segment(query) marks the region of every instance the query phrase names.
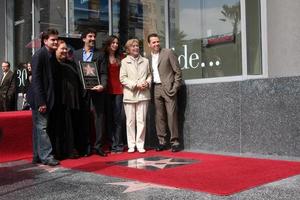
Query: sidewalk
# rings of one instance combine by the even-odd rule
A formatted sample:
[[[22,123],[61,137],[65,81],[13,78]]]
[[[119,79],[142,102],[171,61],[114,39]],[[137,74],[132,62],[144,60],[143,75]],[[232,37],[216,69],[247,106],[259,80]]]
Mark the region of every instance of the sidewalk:
[[[180,199],[227,200],[261,199],[268,200],[298,200],[300,197],[300,175],[267,184],[229,196],[218,196],[205,193],[179,189],[139,182],[133,180],[123,179],[106,176],[58,167],[53,168],[42,165],[33,165],[28,161],[22,160],[13,162],[3,163],[0,164],[0,200],[21,199],[35,200],[36,199],[68,199],[72,200],[83,199],[131,200],[152,199],[158,200],[173,199]],[[297,161],[300,158],[285,158],[273,156],[269,158],[283,160]],[[255,156],[265,158],[266,156]]]

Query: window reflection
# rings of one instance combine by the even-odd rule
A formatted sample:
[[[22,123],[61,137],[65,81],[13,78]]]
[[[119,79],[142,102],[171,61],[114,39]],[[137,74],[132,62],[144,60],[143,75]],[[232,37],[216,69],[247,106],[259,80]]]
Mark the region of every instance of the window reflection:
[[[199,1],[189,0],[171,0],[170,8],[170,47],[174,48],[179,57],[179,60],[183,70],[183,76],[187,79],[193,79],[214,77],[240,75],[242,74],[241,41],[240,8],[240,0],[203,0]]]
[[[142,48],[141,48],[144,53],[149,51],[147,43],[147,35],[153,32],[155,32],[162,36],[162,46],[165,46],[164,41],[165,32],[164,27],[165,27],[164,12],[161,11],[164,10],[164,0],[113,0],[113,33],[120,36],[121,45],[124,45],[127,40],[131,38],[137,38],[142,41],[141,44]]]
[[[49,28],[53,28],[57,29],[60,33],[65,33],[66,31],[66,17],[65,13],[66,13],[65,1],[59,0],[42,0],[44,1],[40,1],[40,30],[43,31],[48,29]]]
[[[108,9],[108,0],[76,0],[72,1],[69,1],[70,11],[69,15],[70,27],[70,33],[75,34],[81,33],[84,29],[89,28],[94,28],[97,32],[97,36],[96,40],[98,44],[97,46],[101,48],[103,40],[107,37],[109,28]]]
[[[14,38],[15,42],[14,46],[15,56],[15,65],[18,65],[19,63],[26,62],[31,60],[32,52],[31,48],[26,47],[27,44],[31,41],[32,29],[32,22],[31,7],[31,3],[32,2],[28,1],[15,0],[14,24]]]

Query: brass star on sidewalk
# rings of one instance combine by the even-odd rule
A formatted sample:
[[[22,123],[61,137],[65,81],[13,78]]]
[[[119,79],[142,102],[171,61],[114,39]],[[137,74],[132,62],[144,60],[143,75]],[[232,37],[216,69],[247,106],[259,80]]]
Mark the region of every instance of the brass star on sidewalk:
[[[5,167],[14,167],[24,165],[30,163],[28,161],[24,160],[18,160],[20,161],[16,161],[4,163],[0,163],[0,168]]]
[[[47,165],[43,165],[42,164],[32,167],[20,170],[21,171],[35,170],[39,170],[42,169],[50,173],[52,173],[58,170],[59,169],[61,168],[59,167],[52,167]]]
[[[108,184],[112,185],[127,186],[126,190],[125,190],[121,193],[128,193],[143,190],[150,188],[155,188],[172,189],[176,189],[176,188],[165,186],[149,183],[144,183],[136,181],[133,181],[129,182],[123,182],[107,183]]]
[[[144,158],[138,158],[140,159],[130,160],[128,162],[128,167],[140,169],[144,169],[148,167],[155,167],[153,168],[163,169],[167,167],[171,167],[177,165],[183,165],[193,163],[189,161],[173,161],[172,162],[173,158],[168,158],[157,160],[148,160]]]

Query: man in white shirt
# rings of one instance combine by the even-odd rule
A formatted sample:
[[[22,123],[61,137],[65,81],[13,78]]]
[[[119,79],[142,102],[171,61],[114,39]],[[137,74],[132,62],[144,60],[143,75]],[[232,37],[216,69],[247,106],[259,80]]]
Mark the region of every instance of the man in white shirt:
[[[166,150],[168,141],[166,141],[167,136],[167,132],[171,132],[170,133],[171,152],[176,152],[180,151],[182,147],[181,147],[179,139],[178,127],[177,98],[177,92],[180,88],[182,79],[181,76],[181,71],[179,63],[177,57],[172,50],[168,49],[160,49],[160,42],[159,38],[157,34],[153,33],[148,36],[148,44],[151,50],[151,55],[149,58],[150,64],[152,71],[154,87],[155,118],[156,124],[156,130],[159,142],[159,144],[156,149],[158,151]]]

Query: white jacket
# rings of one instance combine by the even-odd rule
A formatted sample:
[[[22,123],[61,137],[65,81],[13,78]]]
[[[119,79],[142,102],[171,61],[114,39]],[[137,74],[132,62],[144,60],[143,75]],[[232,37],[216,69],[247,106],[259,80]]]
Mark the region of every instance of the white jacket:
[[[149,87],[148,89],[142,91],[137,89],[137,84],[142,83],[146,80],[150,88],[151,83],[151,79],[152,77],[151,73],[148,59],[141,56],[137,58],[133,58],[132,56],[128,55],[127,57],[123,59],[121,63],[120,76],[120,82],[122,83],[123,87],[123,101],[126,103],[136,103],[142,101],[150,100],[151,96],[150,95],[150,91]]]

